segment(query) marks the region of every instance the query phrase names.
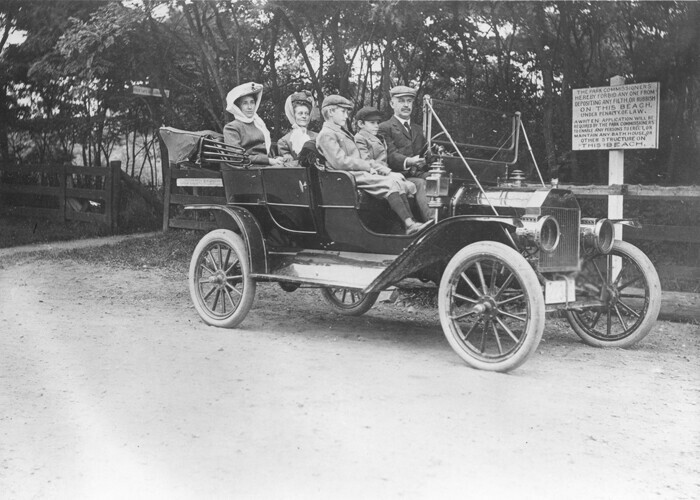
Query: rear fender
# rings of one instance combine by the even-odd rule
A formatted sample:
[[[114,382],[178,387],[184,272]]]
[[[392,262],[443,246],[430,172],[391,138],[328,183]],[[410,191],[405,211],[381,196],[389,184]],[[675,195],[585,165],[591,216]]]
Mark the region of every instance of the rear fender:
[[[215,205],[190,205],[185,207],[185,210],[201,210],[213,212],[219,227],[225,229],[229,229],[240,234],[244,241],[248,252],[251,274],[268,274],[267,251],[261,228],[257,220],[249,211],[244,208],[235,206]]]
[[[368,293],[380,291],[390,285],[399,281],[424,268],[437,263],[447,264],[454,254],[462,248],[474,242],[488,240],[500,242],[517,250],[508,230],[522,225],[518,219],[513,217],[493,216],[457,216],[446,219],[433,226],[408,246],[363,292]]]

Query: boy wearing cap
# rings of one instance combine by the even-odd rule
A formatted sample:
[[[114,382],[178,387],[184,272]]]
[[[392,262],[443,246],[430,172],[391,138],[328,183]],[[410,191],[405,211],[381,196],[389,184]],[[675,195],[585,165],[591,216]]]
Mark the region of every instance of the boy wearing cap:
[[[398,214],[405,226],[407,234],[412,234],[422,229],[423,225],[416,223],[411,214],[407,199],[395,177],[387,175],[392,171],[385,165],[375,160],[366,160],[362,158],[351,134],[345,127],[349,112],[353,107],[352,103],[344,97],[337,95],[330,95],[324,99],[322,106],[322,114],[325,121],[316,139],[316,145],[318,150],[325,158],[328,165],[333,169],[349,171],[355,178],[357,187],[364,190],[373,196],[386,199],[392,209]]]
[[[379,131],[384,137],[387,143],[388,157],[388,165],[394,171],[404,174],[408,180],[415,184],[417,189],[416,202],[420,211],[422,220],[431,220],[433,211],[428,207],[428,201],[425,191],[425,178],[429,174],[423,171],[427,161],[422,157],[425,153],[427,145],[426,139],[420,126],[411,122],[411,117],[416,91],[408,86],[395,86],[390,91],[391,99],[390,104],[394,112],[392,117],[379,125]]]
[[[365,106],[357,112],[355,119],[359,131],[355,134],[354,139],[362,158],[376,160],[387,164],[387,152],[386,143],[382,136],[378,135],[381,118],[381,114],[376,108],[369,106]]]
[[[355,134],[354,139],[356,145],[362,158],[366,160],[375,160],[387,166],[387,147],[384,138],[378,134],[381,118],[381,114],[376,108],[369,106],[365,106],[357,112],[355,119],[359,131]],[[416,192],[416,188],[414,184],[406,180],[402,174],[397,172],[392,172],[387,175],[394,177],[401,187],[403,194],[414,196]]]

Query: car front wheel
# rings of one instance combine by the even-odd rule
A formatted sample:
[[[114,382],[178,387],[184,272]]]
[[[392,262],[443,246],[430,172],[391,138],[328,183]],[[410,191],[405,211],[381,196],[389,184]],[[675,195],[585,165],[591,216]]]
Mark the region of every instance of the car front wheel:
[[[497,242],[486,241],[472,244],[459,251],[449,262],[443,274],[438,293],[438,305],[441,324],[445,335],[452,348],[468,365],[479,369],[503,372],[517,368],[535,351],[541,339],[544,327],[545,309],[543,294],[535,272],[525,258],[512,248]]]

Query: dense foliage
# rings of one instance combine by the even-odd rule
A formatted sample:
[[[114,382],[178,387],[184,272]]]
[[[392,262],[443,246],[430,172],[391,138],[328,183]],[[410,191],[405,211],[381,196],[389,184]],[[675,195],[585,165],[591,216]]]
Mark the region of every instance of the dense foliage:
[[[362,2],[243,0],[237,2],[172,0],[70,1],[5,1],[0,4],[0,83],[5,89],[0,98],[0,157],[5,161],[52,161],[72,158],[78,151],[85,165],[105,164],[116,145],[127,146],[132,174],[138,174],[138,149],[155,150],[154,128],[162,124],[187,129],[220,129],[230,118],[224,110],[225,94],[235,85],[252,79],[266,86],[262,113],[276,139],[287,130],[283,101],[290,92],[304,88],[312,90],[318,100],[335,91],[353,98],[358,106],[373,105],[387,111],[388,88],[397,84],[412,84],[433,97],[507,111],[521,110],[535,152],[548,176],[558,176],[563,181],[605,183],[608,177],[606,152],[571,152],[571,101],[573,88],[609,85],[609,78],[619,73],[628,83],[661,82],[661,113],[659,149],[628,152],[626,180],[634,183],[696,184],[700,178],[697,158],[700,153],[700,5],[693,2],[408,2],[377,0]],[[162,90],[163,98],[136,96],[131,90],[134,83]],[[10,32],[27,34],[22,44],[10,44]]]

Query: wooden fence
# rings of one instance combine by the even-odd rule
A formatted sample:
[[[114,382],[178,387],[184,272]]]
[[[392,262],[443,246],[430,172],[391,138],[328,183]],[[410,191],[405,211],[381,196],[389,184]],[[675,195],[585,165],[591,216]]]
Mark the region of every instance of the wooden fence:
[[[700,202],[700,186],[647,186],[622,184],[624,185],[599,186],[559,185],[560,188],[571,190],[578,198],[601,198],[610,195],[621,195],[626,199],[639,199],[669,201],[683,200]],[[700,243],[700,231],[698,226],[675,226],[646,224],[640,229],[630,229],[624,231],[624,240],[638,240],[695,243]]]
[[[120,193],[121,161],[112,161],[108,167],[86,167],[69,165],[51,166],[0,166],[0,192],[3,202],[0,209],[14,215],[43,217],[63,222],[70,220],[98,223],[108,227],[112,233],[116,233]],[[32,197],[47,197],[53,200],[48,208],[24,204],[25,200]],[[82,211],[87,206],[86,200],[99,201],[104,208],[104,212]],[[14,174],[21,176],[39,174],[39,183],[35,182],[36,178],[32,179],[7,181],[10,176],[3,174]],[[16,202],[9,206],[5,201],[7,195],[26,195],[20,204]],[[86,176],[82,180],[90,179],[85,183],[95,187],[84,188],[75,186],[80,182],[74,181],[74,176]],[[46,181],[54,176],[54,185],[42,185],[42,180]]]

